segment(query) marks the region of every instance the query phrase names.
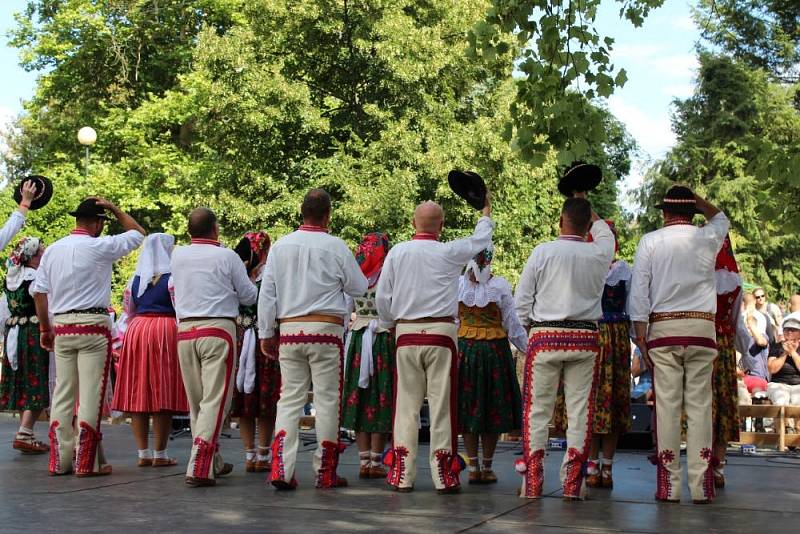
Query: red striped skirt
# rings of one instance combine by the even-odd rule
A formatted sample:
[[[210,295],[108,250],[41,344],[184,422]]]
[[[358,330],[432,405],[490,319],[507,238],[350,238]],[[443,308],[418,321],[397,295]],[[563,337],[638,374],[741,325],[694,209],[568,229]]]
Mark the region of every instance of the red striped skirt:
[[[136,413],[175,412],[188,412],[188,405],[180,368],[177,349],[177,324],[174,317],[166,316],[142,315],[134,317],[129,326],[125,336],[120,357],[112,408],[119,411]]]

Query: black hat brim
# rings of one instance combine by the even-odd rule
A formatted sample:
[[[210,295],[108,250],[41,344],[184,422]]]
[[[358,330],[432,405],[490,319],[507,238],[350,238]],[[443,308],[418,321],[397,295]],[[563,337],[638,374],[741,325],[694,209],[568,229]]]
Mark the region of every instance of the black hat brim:
[[[696,208],[696,205],[685,204],[683,205],[668,204],[661,202],[663,203],[656,204],[653,208],[679,214],[690,215],[702,214],[702,211]]]
[[[110,220],[111,219],[108,215],[104,214],[91,213],[75,210],[77,211],[68,212],[69,215],[73,217],[93,217],[106,220]]]
[[[35,184],[36,190],[35,194],[29,209],[36,210],[41,208],[48,204],[52,197],[53,193],[53,186],[51,181],[46,177],[39,175],[30,175],[21,180],[14,189],[13,198],[18,205],[22,200],[22,188],[25,183],[31,181]]]
[[[582,164],[567,171],[563,177],[559,180],[558,187],[560,193],[565,196],[571,197],[574,191],[590,191],[596,188],[602,180],[602,171],[600,167],[592,164]]]
[[[487,189],[484,181],[476,172],[452,170],[448,176],[448,182],[450,187],[454,193],[462,198],[476,210],[482,210],[486,204]]]

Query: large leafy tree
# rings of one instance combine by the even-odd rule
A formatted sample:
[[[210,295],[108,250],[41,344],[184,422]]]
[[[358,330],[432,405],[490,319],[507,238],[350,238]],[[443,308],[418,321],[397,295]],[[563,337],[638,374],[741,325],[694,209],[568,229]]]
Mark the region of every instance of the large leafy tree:
[[[466,55],[466,31],[484,18],[491,2],[348,0],[207,0],[203,2],[109,1],[74,0],[65,2],[39,0],[20,16],[14,39],[29,69],[44,69],[35,93],[9,142],[12,149],[7,164],[15,177],[32,170],[54,176],[57,200],[31,218],[36,231],[52,239],[62,235],[71,223],[65,214],[83,195],[100,193],[120,202],[149,228],[183,235],[189,209],[207,204],[220,214],[224,240],[233,243],[246,229],[265,228],[275,238],[296,227],[301,196],[311,187],[325,187],[334,197],[333,231],[354,245],[365,231],[388,230],[393,241],[409,238],[412,208],[421,200],[434,199],[445,205],[447,239],[468,233],[476,215],[450,192],[445,179],[451,168],[473,168],[486,177],[495,199],[497,270],[514,280],[534,244],[555,234],[561,200],[556,190],[556,151],[549,149],[540,167],[529,166],[504,136],[518,89],[512,77],[514,54],[478,62]],[[625,173],[631,143],[621,127],[604,109],[590,109],[617,132],[606,142],[593,145],[592,157],[608,169],[608,183],[597,198],[612,212],[617,178]],[[100,132],[86,175],[74,137],[77,128],[89,124]],[[133,266],[130,259],[119,275],[120,281]]]
[[[796,291],[800,283],[800,268],[795,260],[800,251],[799,222],[796,215],[800,192],[800,115],[794,105],[800,86],[774,83],[767,72],[730,57],[703,52],[700,56],[700,68],[694,96],[676,103],[673,126],[679,141],[665,160],[657,164],[647,175],[640,199],[646,210],[639,221],[644,231],[658,225],[659,216],[651,207],[673,181],[687,183],[707,195],[725,211],[732,223],[732,238],[738,259],[748,281],[764,285],[785,295]]]

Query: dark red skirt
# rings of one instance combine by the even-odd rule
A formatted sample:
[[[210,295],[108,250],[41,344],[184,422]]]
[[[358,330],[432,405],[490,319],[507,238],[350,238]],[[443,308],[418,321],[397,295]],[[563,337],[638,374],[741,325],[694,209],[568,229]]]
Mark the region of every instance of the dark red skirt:
[[[170,316],[136,315],[130,323],[123,342],[113,400],[112,409],[124,412],[137,413],[173,412],[186,413],[189,409],[179,363],[177,348],[177,324],[175,318]]]

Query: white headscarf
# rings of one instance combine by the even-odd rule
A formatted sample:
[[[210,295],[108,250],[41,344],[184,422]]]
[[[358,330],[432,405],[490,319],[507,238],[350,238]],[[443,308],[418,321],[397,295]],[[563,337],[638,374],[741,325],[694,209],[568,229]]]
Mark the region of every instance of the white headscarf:
[[[480,284],[485,284],[488,282],[492,275],[491,263],[493,258],[493,247],[491,246],[486,249],[477,255],[467,264],[465,271],[465,277],[468,281],[470,271],[474,274],[476,281]]]
[[[154,276],[166,274],[170,272],[170,259],[175,240],[174,236],[163,233],[154,233],[147,236],[144,242],[142,250],[138,259],[135,275],[139,275],[139,284],[137,290],[137,297],[141,297]]]
[[[22,284],[25,281],[34,279],[36,275],[36,270],[25,265],[30,259],[36,255],[41,245],[40,239],[36,237],[25,237],[20,241],[12,252],[7,261],[7,286],[8,290],[13,291],[17,290]]]

